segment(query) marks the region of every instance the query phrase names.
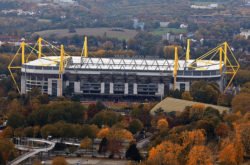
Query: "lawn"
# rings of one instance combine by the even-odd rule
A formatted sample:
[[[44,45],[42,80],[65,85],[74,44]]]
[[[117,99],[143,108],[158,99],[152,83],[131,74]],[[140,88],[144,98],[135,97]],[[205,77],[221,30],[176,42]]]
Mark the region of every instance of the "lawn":
[[[157,35],[162,36],[164,34],[169,33],[180,34],[187,33],[187,30],[185,29],[169,28],[159,28],[157,29],[156,29],[151,32],[153,35]]]
[[[51,35],[55,35],[57,37],[66,37],[76,35],[80,35],[85,36],[83,35],[92,36],[103,36],[105,35],[110,38],[116,38],[122,40],[124,39],[127,40],[134,37],[137,33],[137,31],[136,30],[132,30],[119,28],[75,28],[76,32],[74,33],[70,33],[68,29],[62,29],[48,30],[36,32],[35,33],[42,37],[46,37],[45,38]]]
[[[191,106],[195,104],[202,104],[204,103],[199,103],[197,102],[184,100],[178,99],[167,97],[167,98],[163,100],[159,103],[151,110],[151,114],[152,114],[160,108],[161,108],[166,112],[171,112],[173,111],[180,112],[184,110],[186,106]],[[221,114],[224,111],[228,111],[231,109],[227,107],[220,106],[209,104],[203,104],[207,107],[212,107],[219,110]]]

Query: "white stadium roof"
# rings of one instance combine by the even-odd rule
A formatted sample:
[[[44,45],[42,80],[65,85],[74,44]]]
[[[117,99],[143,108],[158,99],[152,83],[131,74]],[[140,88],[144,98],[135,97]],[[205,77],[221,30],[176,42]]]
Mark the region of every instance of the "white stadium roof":
[[[125,58],[82,58],[79,56],[72,56],[70,57],[68,56],[64,58],[67,60],[66,69],[70,69],[101,70],[122,70],[145,71],[173,71],[174,69],[174,60],[158,59],[137,59],[129,58],[131,59]],[[59,66],[60,60],[60,56],[49,56],[45,57],[42,57],[42,58],[31,61],[23,65],[30,66],[32,66],[37,67],[35,66],[46,67],[55,67]],[[193,70],[219,70],[220,68],[220,63],[219,61],[211,60],[203,60],[201,61],[197,61],[196,63],[197,67]],[[179,66],[178,70],[184,70],[186,66],[188,66],[194,62],[194,60],[189,60],[186,64],[185,60],[179,60],[179,63],[178,61]]]

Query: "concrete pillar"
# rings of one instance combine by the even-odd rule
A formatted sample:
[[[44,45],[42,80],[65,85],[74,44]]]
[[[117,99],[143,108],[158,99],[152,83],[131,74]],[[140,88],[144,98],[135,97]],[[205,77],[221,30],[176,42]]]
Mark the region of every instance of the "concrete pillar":
[[[21,94],[25,94],[26,92],[26,81],[25,76],[22,75],[21,78]]]
[[[59,96],[63,96],[63,79],[59,80],[59,79],[56,79],[57,80],[57,95],[59,97]],[[60,83],[61,83],[61,86],[60,86]],[[61,81],[61,82],[60,82]]]
[[[52,79],[48,79],[48,95],[52,95]]]
[[[69,85],[69,83],[68,79],[65,83],[66,87],[70,86]]]
[[[125,83],[124,86],[124,94],[127,95],[129,91],[128,88],[128,83]]]
[[[74,84],[74,93],[81,93],[80,86],[80,81],[75,81]]]
[[[163,83],[159,83],[158,86],[158,90],[156,94],[156,95],[161,96],[163,97],[164,95],[164,84]]]
[[[104,94],[105,92],[105,83],[103,81],[101,84],[101,94]]]
[[[110,92],[108,93],[113,94],[114,94],[114,84],[112,83],[110,83]]]
[[[136,95],[138,94],[137,89],[137,83],[134,83],[133,86],[133,94]]]

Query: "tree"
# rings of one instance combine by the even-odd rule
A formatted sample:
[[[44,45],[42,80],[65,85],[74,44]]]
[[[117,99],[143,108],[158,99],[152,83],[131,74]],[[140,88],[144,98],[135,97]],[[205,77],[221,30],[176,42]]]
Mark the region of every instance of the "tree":
[[[190,92],[186,91],[182,93],[182,99],[184,100],[193,101],[193,97],[191,96]]]
[[[247,123],[241,124],[240,129],[241,129],[240,133],[241,141],[243,145],[244,149],[246,155],[250,155],[250,122],[245,122]]]
[[[230,129],[227,124],[223,123],[221,123],[216,127],[215,132],[217,136],[223,138],[228,136]]]
[[[9,115],[7,124],[12,127],[15,128],[21,127],[25,125],[25,119],[23,115],[21,114],[19,113],[21,112],[14,112],[16,111],[13,112]]]
[[[130,159],[138,162],[142,160],[141,154],[140,153],[138,149],[137,148],[135,143],[132,143],[127,150],[125,156],[127,159]]]
[[[92,120],[92,124],[93,123],[99,126],[100,127],[102,127],[104,125],[112,126],[113,125],[119,122],[119,120],[120,122],[122,118],[118,113],[111,111],[102,111],[98,113],[97,113]]]
[[[52,161],[52,165],[68,165],[68,164],[65,158],[63,157],[55,157]]]
[[[159,119],[157,122],[157,129],[159,129],[161,131],[168,128],[169,125],[166,119],[164,117],[163,119]]]
[[[148,109],[145,107],[146,106],[142,104],[137,107],[132,109],[131,114],[131,116],[138,119],[142,122],[145,127],[147,127],[151,125],[151,118],[150,109]]]
[[[0,163],[2,164],[6,164],[9,159],[10,155],[13,154],[14,154],[15,148],[14,149],[14,144],[10,141],[4,138],[0,138],[0,152],[1,156]]]
[[[107,137],[110,131],[110,128],[108,127],[104,127],[106,128],[103,128],[98,132],[97,137],[99,138],[103,138]]]
[[[191,148],[195,145],[202,145],[204,144],[206,139],[205,140],[205,136],[203,130],[197,129],[199,130],[188,131],[184,131],[186,132],[181,133],[182,144],[183,148]]]
[[[149,155],[148,160],[150,164],[156,164],[173,165],[180,165],[179,159],[178,159],[180,154],[182,150],[182,148],[180,145],[172,143],[173,142],[167,141],[165,141],[163,142],[155,147],[154,147],[149,151]]]
[[[90,138],[86,137],[81,141],[80,146],[80,148],[85,149],[90,149],[92,146],[92,140]]]
[[[107,136],[108,139],[113,141],[115,139],[119,141],[124,141],[126,140],[130,142],[134,140],[134,138],[132,134],[132,133],[125,129],[117,128],[112,128],[109,132]]]
[[[250,98],[250,93],[241,93],[237,95],[236,95],[233,100],[232,103],[232,108],[234,112],[238,112],[238,111],[242,113],[243,114],[244,114],[250,111],[250,106],[249,102]]]
[[[108,139],[106,137],[102,138],[102,139],[99,146],[98,153],[106,153],[107,152],[108,144]]]
[[[228,144],[219,152],[219,159],[220,163],[227,165],[236,165],[237,163],[237,155],[234,144],[232,143]]]
[[[217,104],[217,101],[220,94],[220,90],[217,84],[204,81],[195,81],[197,82],[193,82],[191,86],[191,94],[194,100],[200,102],[208,103]]]
[[[140,120],[136,119],[132,120],[129,124],[128,130],[134,134],[142,130],[143,126],[143,124]]]
[[[7,127],[1,132],[1,136],[4,138],[12,138],[14,133],[13,130],[13,128],[9,126]]]
[[[194,146],[191,150],[188,155],[188,158],[187,165],[211,165],[215,164],[213,162],[211,151],[205,146],[201,145],[196,145],[198,146]]]

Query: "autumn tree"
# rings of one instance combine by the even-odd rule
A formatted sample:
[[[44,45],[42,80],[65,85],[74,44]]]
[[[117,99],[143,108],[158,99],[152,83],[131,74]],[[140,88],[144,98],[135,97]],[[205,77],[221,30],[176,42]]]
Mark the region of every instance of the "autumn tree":
[[[213,165],[214,163],[213,164],[212,154],[210,150],[205,146],[201,145],[196,145],[198,146],[194,146],[190,151],[188,155],[188,158],[187,165]]]
[[[163,119],[159,119],[157,122],[157,129],[159,129],[161,131],[168,128],[169,125],[168,122],[165,118],[161,118]]]
[[[193,97],[191,96],[190,92],[186,91],[184,92],[183,92],[181,97],[182,97],[183,100],[193,101]]]
[[[230,144],[225,145],[223,149],[219,152],[219,161],[221,164],[230,165],[236,165],[237,163],[237,153],[235,149],[235,147],[233,143],[228,143]]]
[[[14,132],[13,128],[8,126],[8,127],[5,128],[1,133],[1,137],[6,138],[12,138],[14,133]]]
[[[244,149],[246,155],[250,155],[250,122],[248,122],[240,124],[240,135],[241,141],[243,145]]]
[[[152,148],[149,152],[148,163],[151,164],[156,164],[173,165],[180,165],[180,163],[178,159],[179,157],[180,152],[181,154],[182,147],[178,144],[173,143],[169,141],[165,141],[155,147]]]
[[[65,158],[63,157],[55,157],[52,161],[52,165],[68,165],[68,164]]]
[[[204,144],[206,139],[204,133],[204,131],[202,130],[195,130],[191,131],[186,131],[182,133],[181,134],[182,144],[183,148],[191,148],[195,145],[202,145]]]
[[[216,127],[215,132],[217,136],[223,138],[228,136],[230,129],[227,124],[223,123],[221,123]]]
[[[237,95],[236,95],[233,100],[232,103],[232,108],[234,112],[238,112],[238,111],[242,113],[243,114],[244,114],[250,111],[250,106],[249,102],[250,98],[250,93],[241,93]]]
[[[91,148],[92,146],[92,140],[90,138],[86,137],[81,141],[80,146],[80,148],[85,149],[86,149],[86,150]]]
[[[12,153],[13,155],[15,151],[14,144],[10,141],[4,138],[0,138],[0,152],[1,156],[0,163],[2,164],[6,164],[9,159],[9,158]]]
[[[110,131],[110,128],[108,127],[104,127],[106,128],[102,128],[98,133],[97,136],[98,138],[102,138],[107,137]]]

